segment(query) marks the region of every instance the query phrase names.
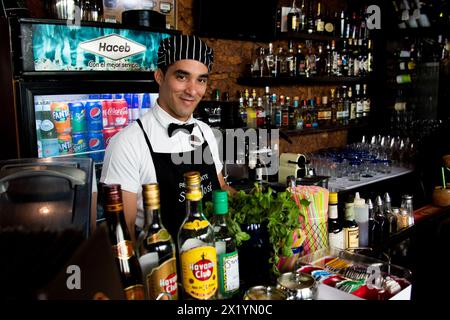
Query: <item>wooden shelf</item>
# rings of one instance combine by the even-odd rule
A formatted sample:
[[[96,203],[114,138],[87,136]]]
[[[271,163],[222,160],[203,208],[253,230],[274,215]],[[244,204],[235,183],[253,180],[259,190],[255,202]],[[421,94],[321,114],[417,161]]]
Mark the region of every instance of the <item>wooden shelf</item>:
[[[259,77],[261,78],[253,77],[241,77],[236,80],[239,85],[254,86],[259,87],[270,86],[274,86],[293,85],[297,84],[318,85],[330,84],[349,83],[366,83],[369,81],[369,77],[358,77],[336,76],[316,76],[312,77],[265,77],[267,78]]]

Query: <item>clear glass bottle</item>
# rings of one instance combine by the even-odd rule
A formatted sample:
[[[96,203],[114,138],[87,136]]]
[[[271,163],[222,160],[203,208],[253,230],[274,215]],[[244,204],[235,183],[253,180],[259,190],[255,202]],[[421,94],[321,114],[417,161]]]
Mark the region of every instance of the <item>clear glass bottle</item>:
[[[228,215],[228,195],[227,191],[221,190],[215,190],[213,193],[213,197],[214,215],[212,219],[212,223],[214,231],[215,241],[215,246],[217,255],[218,273],[218,281],[219,285],[218,294],[218,299],[224,299],[231,298],[238,293],[240,284],[239,269],[239,263],[238,252],[234,237],[229,228]]]
[[[389,229],[389,234],[393,234],[393,233],[397,232],[397,216],[393,213],[391,203],[391,199],[389,193],[386,192],[384,195],[384,209],[386,217],[388,221]]]
[[[290,32],[294,32],[298,31],[298,29],[300,21],[300,11],[296,6],[296,2],[297,1],[293,0],[292,5],[287,15],[287,31]]]
[[[130,234],[127,227],[124,214],[121,188],[120,184],[102,185],[103,199],[103,207],[109,232],[109,235],[115,259],[118,269],[126,300],[143,300],[145,297],[145,292],[142,275],[142,271],[134,249]]]
[[[202,207],[202,193],[200,173],[192,171],[184,174],[186,205],[186,216],[182,224],[178,233],[178,244],[180,259],[180,265],[184,299],[210,300],[216,298],[218,286],[217,273],[217,260],[214,236],[214,229],[204,215]]]
[[[162,224],[160,214],[160,206],[159,185],[156,183],[142,185],[142,189],[144,212],[144,225],[143,230],[139,236],[137,244],[137,252],[142,270],[143,274],[144,282],[148,299],[153,300],[157,299],[160,295],[166,293],[170,294],[172,300],[178,300],[177,269],[175,247],[174,241],[169,233]]]
[[[405,209],[407,211],[408,215],[408,226],[410,226],[414,225],[413,205],[413,196],[411,195],[403,195],[402,197],[401,208]]]

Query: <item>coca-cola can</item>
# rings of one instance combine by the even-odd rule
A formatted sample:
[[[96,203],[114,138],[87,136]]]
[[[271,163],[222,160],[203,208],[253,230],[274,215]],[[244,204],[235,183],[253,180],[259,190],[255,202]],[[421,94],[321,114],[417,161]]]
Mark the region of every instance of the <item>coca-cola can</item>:
[[[124,99],[117,99],[112,101],[113,124],[115,127],[124,126],[128,124],[128,108],[127,101]]]
[[[110,99],[103,99],[101,102],[102,106],[103,124],[103,126],[104,128],[114,126],[114,121],[112,107],[112,100]]]
[[[104,147],[106,148],[108,145],[111,138],[117,133],[121,130],[121,127],[108,127],[103,129],[103,135]]]

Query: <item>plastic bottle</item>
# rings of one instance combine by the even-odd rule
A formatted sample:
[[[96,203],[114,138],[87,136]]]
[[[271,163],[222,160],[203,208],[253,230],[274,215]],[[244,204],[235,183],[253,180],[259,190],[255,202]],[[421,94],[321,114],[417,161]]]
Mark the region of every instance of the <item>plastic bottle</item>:
[[[359,226],[359,244],[361,247],[365,247],[369,245],[369,206],[365,203],[365,199],[360,198],[359,192],[356,192],[354,200],[354,208],[355,220]]]

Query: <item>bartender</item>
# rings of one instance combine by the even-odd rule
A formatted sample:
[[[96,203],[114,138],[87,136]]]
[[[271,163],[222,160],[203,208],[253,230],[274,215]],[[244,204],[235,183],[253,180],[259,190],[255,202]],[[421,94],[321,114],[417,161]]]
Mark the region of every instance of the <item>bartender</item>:
[[[142,185],[157,182],[160,188],[162,222],[172,236],[176,236],[186,213],[183,174],[189,171],[199,171],[201,175],[204,201],[210,200],[213,190],[221,188],[234,193],[234,189],[226,184],[221,172],[223,167],[219,157],[217,142],[210,127],[203,122],[193,118],[193,112],[206,92],[209,74],[213,64],[213,50],[196,36],[176,35],[161,41],[158,52],[158,67],[154,77],[159,86],[159,96],[153,108],[138,120],[121,131],[112,138],[106,150],[100,182],[108,184],[120,184],[122,188],[125,218],[133,240],[144,224],[142,193]],[[194,156],[195,152],[197,156],[201,150],[202,157]]]

